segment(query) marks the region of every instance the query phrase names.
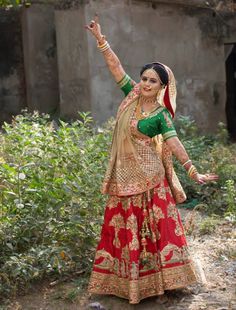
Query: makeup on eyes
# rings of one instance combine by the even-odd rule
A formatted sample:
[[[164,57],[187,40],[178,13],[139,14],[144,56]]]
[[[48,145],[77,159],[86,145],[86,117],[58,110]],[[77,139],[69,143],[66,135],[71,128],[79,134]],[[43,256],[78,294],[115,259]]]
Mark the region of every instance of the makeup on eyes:
[[[150,78],[149,81],[152,83],[156,83],[159,81],[153,78]],[[140,79],[144,82],[148,81],[148,79],[148,78],[144,76]]]

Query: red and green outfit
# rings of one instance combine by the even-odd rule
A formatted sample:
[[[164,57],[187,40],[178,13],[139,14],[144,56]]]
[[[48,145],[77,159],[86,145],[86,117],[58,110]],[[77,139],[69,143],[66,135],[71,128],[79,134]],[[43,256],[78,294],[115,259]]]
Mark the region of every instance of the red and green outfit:
[[[162,105],[145,118],[137,119],[138,100],[140,93],[140,86],[136,84],[126,75],[119,84],[126,97],[121,104],[118,113],[116,126],[114,132],[111,156],[103,185],[102,192],[109,195],[105,211],[100,240],[96,251],[94,263],[89,285],[89,292],[97,294],[109,294],[128,299],[130,303],[134,304],[147,297],[164,294],[164,291],[184,287],[196,281],[195,273],[186,242],[184,231],[176,204],[184,200],[185,196],[176,176],[174,173],[171,158],[165,150],[166,146],[163,141],[161,151],[157,151],[156,137],[161,138],[165,141],[170,138],[177,136],[169,110]]]

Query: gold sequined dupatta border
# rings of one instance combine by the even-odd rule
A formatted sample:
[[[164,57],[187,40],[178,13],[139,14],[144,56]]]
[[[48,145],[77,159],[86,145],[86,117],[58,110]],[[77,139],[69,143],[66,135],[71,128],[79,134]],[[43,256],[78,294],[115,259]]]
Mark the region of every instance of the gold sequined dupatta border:
[[[172,153],[167,144],[160,135],[153,138],[156,145],[156,149],[159,154],[160,154],[162,158],[162,162],[165,169],[165,174],[170,188],[174,199],[177,205],[178,204],[183,203],[186,199],[186,195],[180,182],[175,172],[173,165]]]

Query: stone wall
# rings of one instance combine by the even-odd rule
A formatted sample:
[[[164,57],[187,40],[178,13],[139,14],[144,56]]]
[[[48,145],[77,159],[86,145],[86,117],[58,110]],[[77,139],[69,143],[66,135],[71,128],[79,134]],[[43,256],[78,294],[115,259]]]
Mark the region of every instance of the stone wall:
[[[199,127],[204,131],[214,131],[219,121],[225,121],[226,82],[225,71],[225,61],[227,50],[223,44],[236,42],[236,15],[231,13],[217,11],[210,8],[204,8],[205,2],[201,0],[201,6],[196,6],[191,0],[191,6],[177,0],[171,4],[170,1],[112,0],[72,0],[39,2],[35,0],[29,9],[23,9],[22,16],[22,23],[24,54],[24,70],[22,70],[22,48],[16,48],[18,57],[17,64],[13,61],[15,69],[5,74],[1,66],[1,59],[5,59],[6,55],[0,56],[0,73],[3,77],[0,100],[9,102],[8,110],[12,105],[15,114],[24,105],[25,91],[27,95],[27,106],[32,110],[36,109],[56,115],[68,120],[78,117],[78,111],[92,111],[92,115],[98,123],[104,122],[111,116],[115,116],[119,104],[123,97],[106,66],[103,56],[97,49],[96,42],[89,32],[85,30],[84,25],[92,19],[95,12],[99,13],[103,33],[107,36],[109,43],[120,59],[127,73],[135,80],[139,81],[139,71],[142,65],[148,62],[159,61],[164,63],[171,67],[176,77],[178,94],[177,99],[177,115],[189,115],[196,120]],[[18,91],[17,95],[14,100],[8,100],[6,88],[7,83],[11,96]],[[0,109],[4,111],[4,103],[0,103]],[[24,71],[25,75],[26,87],[24,87]],[[11,82],[7,80],[11,75]]]
[[[87,81],[85,85],[87,93],[79,91],[76,97],[78,106],[86,109],[86,102],[90,102],[92,113],[96,120],[101,123],[111,116],[115,115],[118,105],[123,97],[108,71],[102,56],[97,49],[95,39],[81,27],[81,20],[89,22],[95,12],[100,13],[100,20],[103,32],[107,37],[110,44],[120,59],[127,73],[138,82],[140,67],[147,62],[160,61],[170,66],[175,74],[178,92],[177,103],[177,114],[190,115],[204,131],[214,131],[219,121],[225,121],[225,61],[224,40],[227,36],[228,29],[219,17],[213,14],[212,10],[159,3],[159,1],[126,1],[102,0],[100,1],[83,1],[83,5],[80,3],[57,13],[60,18],[57,24],[61,46],[66,42],[66,46],[70,46],[71,50],[67,48],[67,59],[71,57],[73,66],[77,63],[78,68],[84,65],[82,76]],[[78,57],[74,64],[76,46],[74,40],[82,43],[76,53]],[[59,66],[67,66],[63,58],[59,57]],[[70,96],[68,93],[68,100],[64,97],[63,99],[67,106],[70,105]],[[84,11],[80,18],[77,12],[78,8]],[[63,85],[67,78],[67,74],[63,74]],[[88,59],[80,57],[88,55]],[[230,31],[230,37],[235,36]],[[75,21],[77,15],[77,28]],[[87,36],[87,43],[84,37]]]
[[[91,80],[89,77],[89,64],[86,34],[84,30],[85,21],[84,16],[84,9],[82,5],[81,7],[75,10],[57,11],[55,15],[56,19],[58,60],[59,78],[60,102],[60,116],[66,120],[78,118],[78,111],[91,111],[93,103],[90,97]]]
[[[1,35],[0,44],[0,125],[5,121],[10,121],[12,116],[18,114],[25,106],[25,84],[24,77],[23,56],[21,34],[21,23],[19,11],[15,10],[10,11],[0,10],[0,31]]]
[[[26,85],[27,101],[27,105],[30,111],[37,110],[54,115],[59,115],[59,99],[58,80],[57,57],[56,35],[54,17],[54,7],[49,4],[41,5],[43,4],[35,4],[27,8],[22,8],[22,25],[24,53],[24,62]]]

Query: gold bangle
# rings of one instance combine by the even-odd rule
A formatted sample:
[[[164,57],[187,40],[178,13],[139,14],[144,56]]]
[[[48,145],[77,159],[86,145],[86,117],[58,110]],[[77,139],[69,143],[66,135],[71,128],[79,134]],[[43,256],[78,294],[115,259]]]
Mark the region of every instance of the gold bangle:
[[[192,175],[195,171],[195,167],[192,166],[188,172],[189,177],[193,176]]]
[[[188,169],[188,175],[191,179],[195,174],[199,173],[198,172],[195,166],[194,165],[190,165],[192,166]]]
[[[184,163],[182,165],[184,168],[185,166],[186,165],[192,161],[189,159]]]
[[[189,176],[190,175],[191,175],[193,171],[197,170],[196,169],[194,165],[191,165],[187,172]]]
[[[97,41],[97,45],[98,47],[102,47],[103,45],[107,43],[107,41],[105,35],[102,35],[100,42],[102,39],[102,41],[105,40],[104,43],[100,44],[99,43],[98,39]]]
[[[109,43],[107,41],[106,44],[104,46],[100,47],[99,48],[101,52],[103,52],[109,49],[110,47]]]
[[[100,45],[98,43],[97,47],[101,49],[102,48],[108,44],[108,42],[106,40],[104,43]]]

